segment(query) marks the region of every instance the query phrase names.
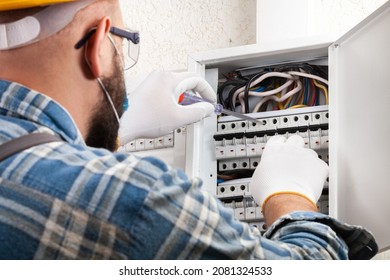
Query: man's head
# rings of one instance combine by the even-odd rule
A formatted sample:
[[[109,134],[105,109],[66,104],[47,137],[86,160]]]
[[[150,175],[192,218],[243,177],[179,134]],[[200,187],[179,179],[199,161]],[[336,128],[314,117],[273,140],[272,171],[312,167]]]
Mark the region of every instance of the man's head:
[[[122,106],[125,96],[125,88],[123,75],[122,50],[122,43],[123,39],[119,36],[110,35],[113,26],[123,28],[123,23],[118,0],[81,0],[70,4],[62,4],[45,7],[36,7],[20,10],[13,10],[0,12],[0,24],[8,23],[22,20],[30,16],[49,11],[50,16],[44,20],[40,32],[41,38],[30,43],[22,43],[22,47],[13,47],[8,50],[0,50],[0,64],[4,66],[0,68],[0,78],[17,82],[43,93],[57,101],[70,112],[88,145],[114,150],[119,126],[116,118],[122,114]],[[69,16],[69,10],[72,5],[78,6],[68,23],[53,34],[48,36],[45,28],[53,23],[58,24],[56,14],[63,18]],[[82,47],[75,48],[76,44],[89,33],[91,33]]]

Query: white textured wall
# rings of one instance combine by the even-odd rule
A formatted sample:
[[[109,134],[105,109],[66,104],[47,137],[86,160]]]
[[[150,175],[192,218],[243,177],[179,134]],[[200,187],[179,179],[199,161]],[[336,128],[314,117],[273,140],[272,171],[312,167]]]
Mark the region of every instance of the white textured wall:
[[[257,37],[257,42],[273,42],[309,36],[326,36],[335,40],[362,20],[380,6],[388,0],[285,0],[258,0]]]
[[[137,75],[147,73],[155,69],[175,70],[187,68],[187,57],[189,53],[218,48],[256,43],[256,0],[144,0],[140,1],[130,0],[121,0],[125,23],[130,28],[139,30],[141,37],[141,52],[138,64],[130,70],[130,74]]]
[[[357,24],[388,0],[314,0],[316,1],[311,0],[309,8],[309,31],[310,34],[335,34],[336,36],[340,36]]]

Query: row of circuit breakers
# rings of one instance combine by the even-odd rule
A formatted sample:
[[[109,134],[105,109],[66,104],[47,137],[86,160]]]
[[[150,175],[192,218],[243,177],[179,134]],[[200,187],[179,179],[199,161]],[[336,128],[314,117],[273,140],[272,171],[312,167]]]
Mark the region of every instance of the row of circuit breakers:
[[[264,231],[264,219],[260,210],[260,206],[255,203],[251,195],[249,187],[250,177],[261,160],[262,152],[269,137],[278,134],[285,135],[298,134],[304,138],[306,147],[313,148],[321,159],[328,163],[328,148],[329,144],[328,127],[328,106],[317,106],[308,108],[277,111],[272,116],[272,112],[267,112],[267,117],[263,117],[262,113],[253,114],[261,123],[256,123],[244,120],[234,120],[230,117],[222,117],[218,119],[217,131],[214,135],[218,177],[223,179],[218,180],[215,195],[228,207],[232,208],[236,218]],[[121,151],[134,152],[168,148],[174,147],[174,133],[154,139],[137,139],[121,147]],[[320,212],[328,214],[328,185],[326,181],[323,193],[317,205]]]
[[[232,207],[236,218],[258,228],[262,232],[264,229],[264,220],[260,210],[260,206],[255,203],[251,195],[249,187],[250,177],[261,160],[262,153],[268,138],[276,134],[288,136],[294,134],[298,134],[304,138],[305,142],[305,146],[315,150],[320,158],[328,163],[328,153],[329,139],[328,132],[329,118],[327,106],[317,106],[317,108],[313,107],[310,110],[294,109],[284,111],[285,115],[278,115],[266,117],[261,117],[261,113],[257,113],[258,117],[255,117],[262,122],[258,123],[244,120],[236,121],[225,121],[230,117],[223,117],[218,120],[217,132],[214,136],[215,142],[215,154],[217,161],[218,177],[223,179],[219,180],[216,191],[216,196],[228,207]],[[328,194],[328,183],[326,181],[322,195],[317,205],[320,212],[328,214],[329,203]]]

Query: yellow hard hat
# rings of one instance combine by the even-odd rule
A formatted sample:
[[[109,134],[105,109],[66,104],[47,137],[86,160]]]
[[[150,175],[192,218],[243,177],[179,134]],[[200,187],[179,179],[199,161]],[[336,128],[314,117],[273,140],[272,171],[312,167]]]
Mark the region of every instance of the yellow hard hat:
[[[73,2],[76,0],[0,0],[0,11],[13,10],[28,8],[36,7],[39,6],[43,6],[61,3],[68,2]]]
[[[50,6],[34,14],[12,22],[0,23],[0,51],[7,50],[24,46],[38,41],[48,37],[56,33],[72,21],[75,15],[79,10],[98,0],[0,0],[0,11],[13,10],[43,6]]]

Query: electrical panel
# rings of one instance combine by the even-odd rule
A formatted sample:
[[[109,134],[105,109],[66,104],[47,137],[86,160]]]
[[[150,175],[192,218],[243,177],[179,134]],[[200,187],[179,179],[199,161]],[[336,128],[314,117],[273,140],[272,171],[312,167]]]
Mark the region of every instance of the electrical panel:
[[[319,157],[328,163],[329,157],[329,114],[325,99],[320,90],[315,87],[315,82],[308,78],[300,78],[286,79],[292,71],[287,70],[291,68],[304,71],[301,67],[313,66],[316,61],[304,63],[292,63],[279,65],[275,68],[270,65],[263,67],[251,67],[249,77],[257,77],[262,82],[255,85],[251,83],[252,91],[256,96],[259,92],[265,97],[249,96],[249,107],[256,108],[253,102],[265,104],[264,100],[270,97],[273,92],[280,97],[288,95],[292,92],[296,98],[298,105],[290,104],[291,109],[280,109],[280,106],[288,106],[288,98],[283,102],[270,102],[263,112],[247,114],[258,121],[255,122],[233,117],[220,117],[217,121],[217,130],[214,135],[215,155],[217,167],[217,182],[215,192],[216,196],[228,207],[232,208],[237,219],[244,221],[263,230],[264,226],[264,219],[261,213],[261,205],[256,204],[251,194],[250,185],[251,176],[261,160],[262,154],[269,137],[276,135],[283,135],[287,137],[294,134],[300,135],[305,140],[305,146],[316,151]],[[238,80],[222,78],[219,82],[218,94],[221,103],[228,103],[221,100],[224,96],[222,88],[226,88],[225,84],[235,84],[231,89],[224,90],[230,99],[240,86],[236,87]],[[326,181],[322,195],[317,203],[318,211],[329,214],[328,183]],[[222,76],[239,76],[244,79],[241,85],[247,85],[251,79],[245,79],[247,68],[235,70]],[[274,88],[281,88],[288,83],[288,90],[280,92]],[[327,76],[327,66],[321,65],[323,75]],[[310,74],[309,77],[316,77],[326,82],[324,78]],[[321,84],[322,89],[327,92],[327,85]],[[275,69],[284,69],[284,72],[275,72]],[[255,87],[260,88],[260,91],[253,92]],[[281,81],[280,76],[284,76]]]
[[[203,75],[217,93],[229,73],[237,71],[255,71],[269,67],[281,67],[301,63],[321,66],[329,76],[329,105],[322,105],[291,109],[254,112],[241,111],[259,120],[263,120],[265,125],[227,116],[218,118],[214,116],[203,120],[187,128],[191,136],[186,138],[186,173],[203,179],[203,188],[216,196],[227,206],[232,208],[236,217],[262,229],[262,219],[258,206],[253,202],[248,184],[254,169],[261,160],[262,149],[269,137],[275,134],[300,134],[305,140],[306,146],[315,150],[322,159],[329,163],[329,177],[318,205],[319,210],[350,224],[361,225],[371,231],[379,244],[380,252],[390,248],[390,228],[387,224],[387,216],[390,211],[388,180],[388,169],[390,165],[390,147],[387,140],[390,136],[388,120],[388,108],[390,104],[390,97],[387,93],[390,76],[390,36],[386,36],[390,25],[390,2],[388,2],[339,39],[320,37],[305,38],[276,43],[250,45],[209,51],[190,55],[188,69]],[[245,104],[245,108],[252,106]]]

